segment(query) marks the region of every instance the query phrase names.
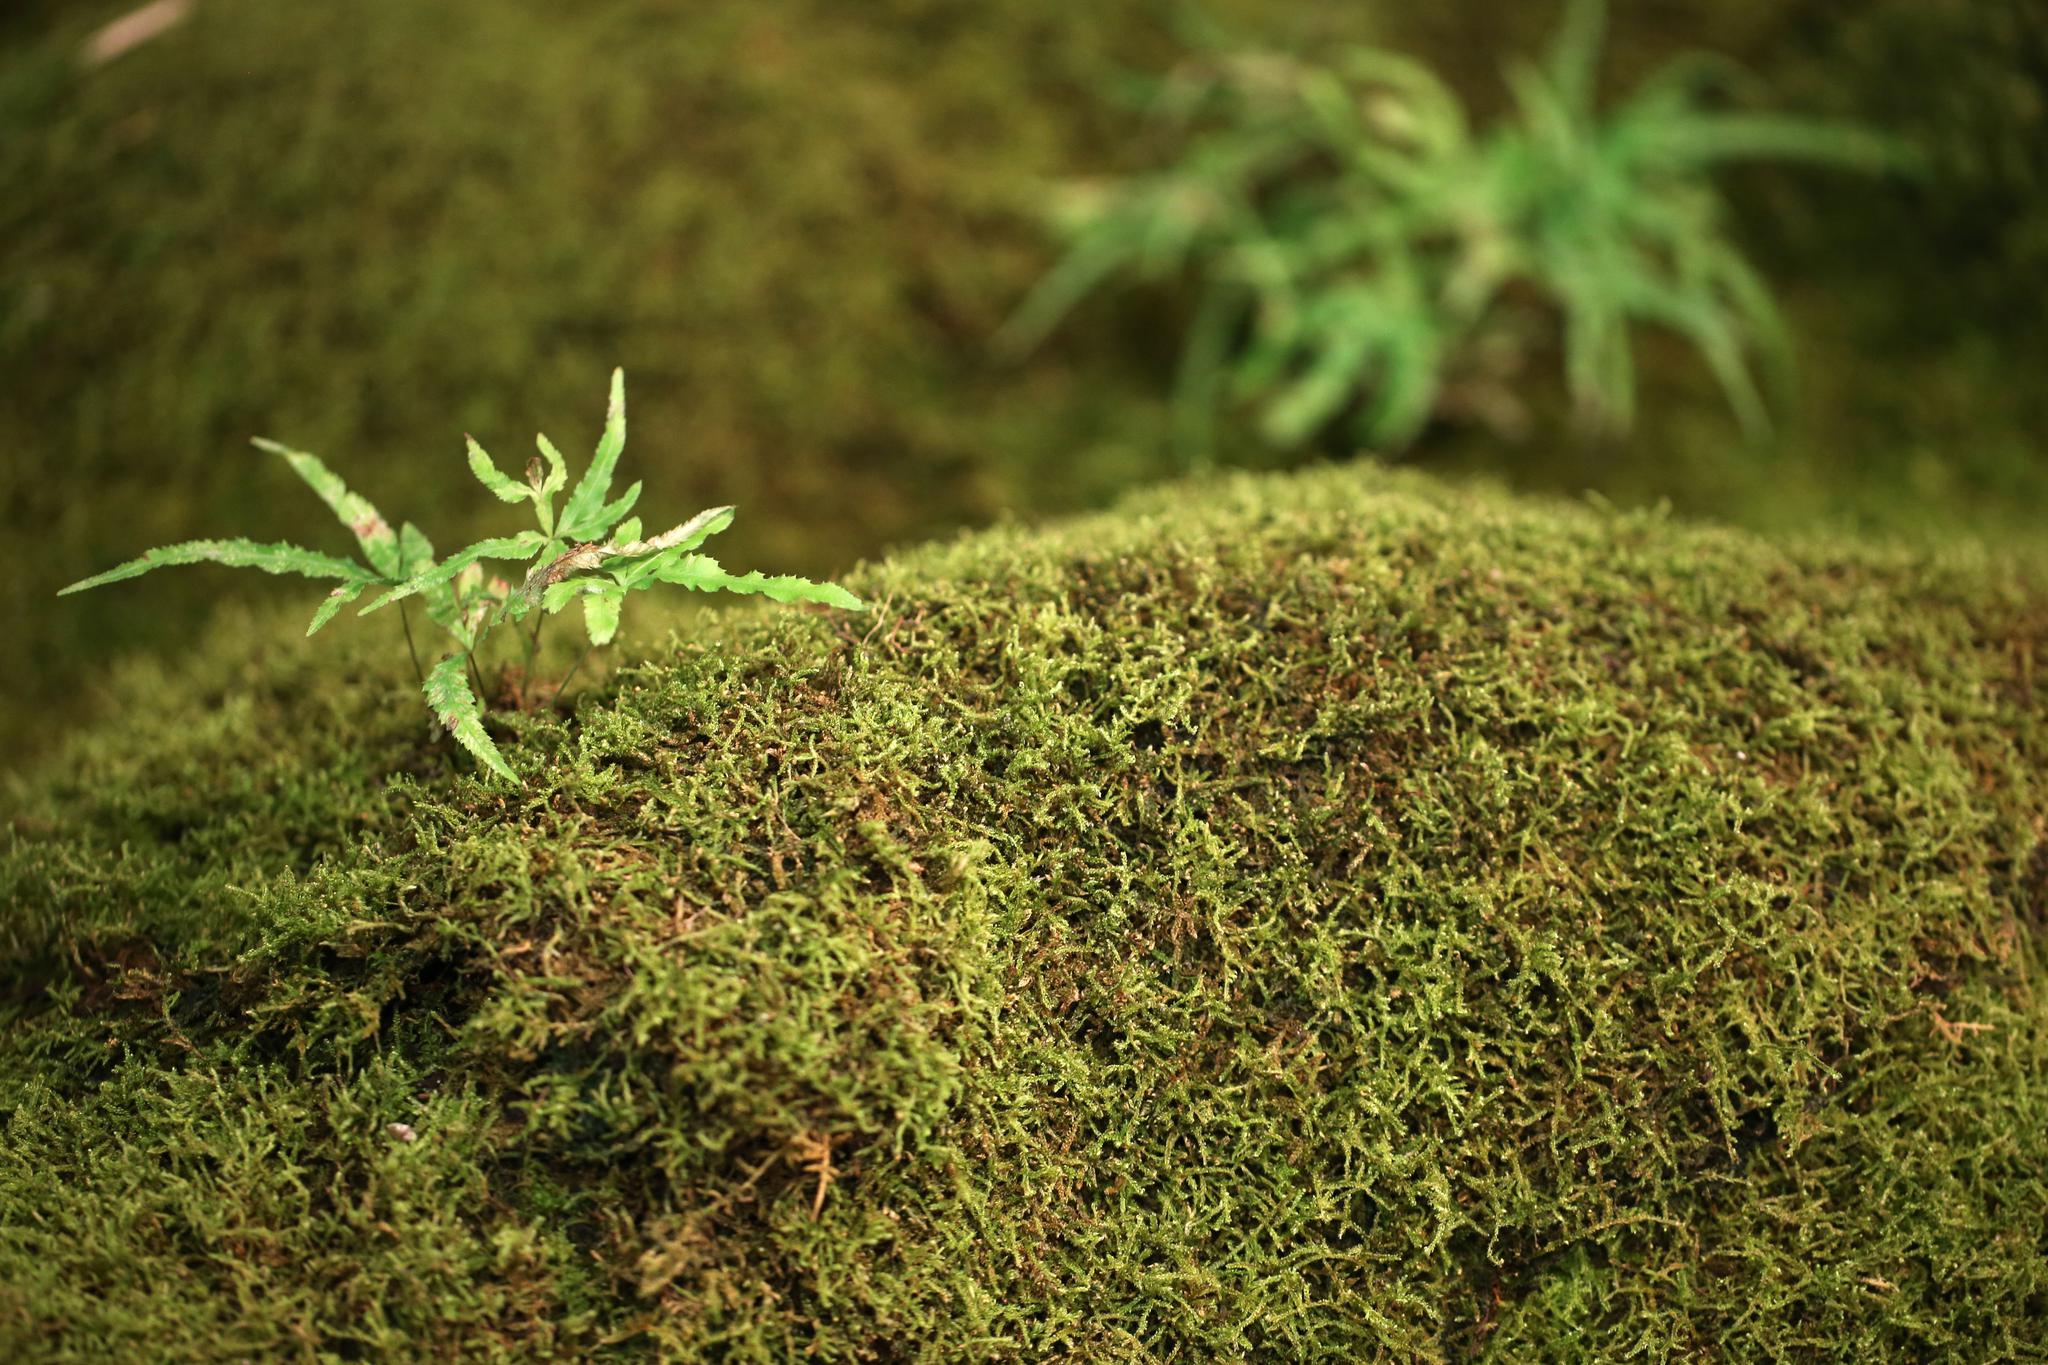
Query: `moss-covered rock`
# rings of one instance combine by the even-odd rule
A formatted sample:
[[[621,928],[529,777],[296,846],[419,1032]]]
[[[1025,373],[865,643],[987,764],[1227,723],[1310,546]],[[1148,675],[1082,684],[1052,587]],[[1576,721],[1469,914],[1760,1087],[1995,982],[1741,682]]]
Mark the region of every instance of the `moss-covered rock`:
[[[509,724],[521,791],[488,788],[422,733],[393,657],[322,655],[257,618],[168,678],[138,672],[122,714],[21,790],[0,875],[6,1022],[0,1045],[0,1355],[21,1360],[526,1357],[1108,1360],[1613,1357],[2020,1358],[2048,1347],[2048,830],[2048,592],[2018,569],[1821,543],[1789,548],[1649,518],[1473,494],[1367,468],[1187,487],[1046,532],[995,531],[863,571],[872,615],[735,611],[616,673],[575,714]]]

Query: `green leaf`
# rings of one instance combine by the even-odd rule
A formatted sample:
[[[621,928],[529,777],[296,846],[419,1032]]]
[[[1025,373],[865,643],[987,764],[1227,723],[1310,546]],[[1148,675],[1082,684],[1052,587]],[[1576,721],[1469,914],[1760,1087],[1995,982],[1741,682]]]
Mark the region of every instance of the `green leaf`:
[[[580,522],[571,522],[566,508],[558,533],[572,540],[583,541],[603,540],[637,502],[642,490],[641,482],[635,481],[620,498],[588,515]],[[632,535],[638,536],[637,524]]]
[[[528,471],[529,489],[541,530],[551,536],[556,534],[554,495],[566,484],[567,466],[564,457],[545,435],[536,434],[536,445],[547,466],[545,475],[539,474],[540,459],[530,461]]]
[[[1281,446],[1299,444],[1343,406],[1370,364],[1381,339],[1371,332],[1361,328],[1333,332],[1324,337],[1307,371],[1268,403],[1261,426],[1268,439]]]
[[[263,544],[244,539],[191,541],[152,550],[136,559],[61,589],[61,596],[140,576],[154,569],[176,565],[207,563],[256,568],[272,574],[296,574],[308,577],[338,579],[348,583],[372,583],[377,576],[357,564],[287,543]]]
[[[407,522],[402,525],[398,537],[399,560],[397,571],[388,576],[401,580],[408,578],[432,565],[434,552],[431,542],[414,524]]]
[[[618,586],[610,581],[596,578],[561,579],[542,588],[541,600],[543,609],[551,615],[557,613],[571,601],[583,596],[596,594]]]
[[[466,437],[469,468],[474,476],[499,499],[509,503],[529,500],[533,494],[527,486],[509,478],[499,471],[483,448],[471,437]]]
[[[583,596],[583,610],[586,630],[592,646],[602,646],[611,643],[619,627],[624,595],[624,590],[608,586],[610,591],[601,590]]]
[[[1759,444],[1768,439],[1772,429],[1769,412],[1756,385],[1741,338],[1731,317],[1710,298],[1703,298],[1640,280],[1632,291],[1631,304],[1637,312],[1682,334],[1698,349],[1721,386],[1724,395],[1746,435]]]
[[[654,575],[658,580],[705,592],[722,591],[763,595],[782,603],[811,602],[857,611],[866,610],[860,599],[835,584],[814,582],[798,576],[768,576],[756,571],[740,577],[726,573],[715,559],[701,555],[685,555],[662,564]]]
[[[434,564],[432,543],[409,521],[401,527],[399,538],[402,564],[399,579],[406,580],[431,570]],[[459,611],[452,587],[443,581],[422,591],[426,613],[430,621],[445,630],[456,633]]]
[[[599,539],[624,511],[608,515],[600,511],[604,507],[625,442],[626,422],[623,369],[615,369],[612,378],[606,425],[591,464],[562,508],[561,523],[564,534],[575,539]],[[629,508],[640,486],[636,483],[623,500]]]
[[[260,449],[281,456],[355,536],[368,563],[386,578],[402,577],[400,548],[392,528],[370,502],[354,492],[317,457],[263,438],[254,438],[252,443]]]
[[[1661,170],[1701,168],[1727,161],[1773,159],[1839,166],[1875,172],[1916,169],[1915,157],[1904,142],[1862,128],[1824,121],[1762,114],[1688,114],[1619,125],[1614,139],[1631,163],[1647,163]]]
[[[1408,126],[1401,130],[1407,140],[1416,142],[1438,157],[1464,150],[1470,138],[1469,122],[1456,94],[1423,63],[1396,53],[1370,48],[1354,48],[1342,55],[1339,70],[1359,84],[1384,87],[1401,98]]]
[[[705,509],[683,523],[653,538],[622,544],[606,555],[607,561],[617,558],[640,558],[668,551],[682,552],[694,549],[730,526],[734,518],[735,509],[730,506]]]
[[[1041,281],[997,333],[992,344],[998,354],[1015,360],[1040,346],[1058,323],[1080,302],[1127,262],[1131,253],[1124,246],[1096,232],[1082,239]]]
[[[425,680],[423,691],[430,706],[442,725],[483,765],[493,773],[517,785],[518,778],[482,725],[481,707],[469,684],[464,654],[453,653],[436,663]]]
[[[1545,71],[1572,119],[1582,122],[1590,121],[1594,111],[1598,64],[1606,27],[1606,0],[1568,0],[1563,21],[1549,55]]]
[[[542,498],[550,498],[567,484],[567,463],[565,458],[544,434],[536,434],[536,446],[547,462],[548,471],[537,491]]]
[[[392,603],[449,582],[471,566],[485,559],[527,559],[547,544],[547,538],[538,531],[527,531],[514,536],[483,541],[472,545],[387,591],[363,608],[360,614],[367,615]]]
[[[365,583],[355,583],[333,589],[318,608],[306,632],[309,638],[322,628],[346,605],[354,601],[369,585]]]
[[[1382,358],[1382,372],[1367,425],[1374,442],[1390,449],[1407,445],[1422,431],[1435,409],[1439,383],[1444,366],[1442,339],[1432,330],[1428,316],[1418,314],[1390,342]]]
[[[1589,430],[1613,434],[1627,434],[1634,420],[1634,374],[1624,306],[1611,287],[1617,272],[1592,265],[1580,265],[1559,273],[1552,283],[1564,303],[1566,381],[1568,392]]]

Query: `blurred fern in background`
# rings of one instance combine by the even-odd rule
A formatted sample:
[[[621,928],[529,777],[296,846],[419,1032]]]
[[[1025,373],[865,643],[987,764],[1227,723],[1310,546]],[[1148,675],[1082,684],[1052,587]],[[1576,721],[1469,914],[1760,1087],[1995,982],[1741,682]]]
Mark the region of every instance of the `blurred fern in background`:
[[[1464,408],[1512,427],[1519,404],[1499,382],[1532,342],[1534,304],[1562,314],[1565,377],[1576,410],[1588,430],[1627,431],[1636,409],[1631,327],[1647,323],[1679,333],[1702,355],[1746,433],[1760,439],[1771,427],[1762,381],[1790,374],[1783,326],[1765,283],[1730,240],[1710,172],[1733,159],[1778,159],[1879,170],[1906,162],[1895,142],[1856,126],[1723,108],[1744,81],[1731,64],[1700,56],[1672,63],[1608,113],[1599,111],[1594,87],[1605,24],[1604,0],[1572,0],[1547,59],[1510,68],[1513,118],[1477,135],[1457,94],[1421,63],[1385,50],[1351,46],[1326,64],[1255,52],[1199,61],[1166,81],[1159,111],[1186,136],[1181,158],[1163,171],[1111,184],[1073,187],[1059,217],[1071,249],[1010,323],[1011,344],[1033,344],[1082,298],[1114,274],[1195,282],[1200,299],[1183,353],[1175,411],[1183,452],[1204,460],[1222,397],[1259,400],[1265,436],[1295,446],[1349,413],[1371,445],[1403,447],[1441,410]]]

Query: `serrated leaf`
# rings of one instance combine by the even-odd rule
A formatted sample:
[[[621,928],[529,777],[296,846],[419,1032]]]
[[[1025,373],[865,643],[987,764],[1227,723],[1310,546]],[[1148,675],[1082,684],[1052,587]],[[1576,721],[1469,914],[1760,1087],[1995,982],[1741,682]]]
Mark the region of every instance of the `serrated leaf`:
[[[541,497],[548,497],[562,489],[567,482],[567,464],[565,458],[544,434],[536,434],[536,445],[548,463],[548,471],[539,489]]]
[[[531,490],[525,485],[509,478],[499,471],[489,456],[472,437],[465,437],[469,467],[474,476],[499,499],[508,503],[530,500]]]
[[[606,539],[620,522],[637,502],[642,490],[642,483],[636,480],[620,498],[587,516],[580,522],[571,520],[569,511],[565,508],[558,530],[560,534],[572,540],[589,541]],[[638,536],[638,523],[634,522],[633,537]]]
[[[514,536],[483,541],[470,546],[386,592],[362,609],[360,614],[367,615],[391,603],[426,591],[440,584],[445,584],[484,559],[520,560],[528,558],[547,544],[547,538],[538,531],[527,531]]]
[[[354,535],[368,563],[386,578],[402,577],[401,558],[397,535],[370,501],[351,491],[318,457],[261,437],[252,441],[258,448],[282,457]]]
[[[591,529],[602,518],[608,526],[617,517],[600,518],[599,513],[605,503],[626,438],[626,417],[622,369],[615,369],[612,378],[606,425],[591,464],[570,495],[562,510],[561,523],[565,534],[577,539],[596,539],[605,534],[604,528]],[[625,501],[637,495],[637,483]]]
[[[369,585],[364,582],[335,588],[322,602],[315,614],[306,632],[307,637],[314,635],[338,613],[342,607],[354,601]]]
[[[615,588],[609,591],[602,590],[583,596],[583,610],[586,630],[592,646],[602,646],[610,643],[615,636],[619,627],[624,595],[622,590]]]
[[[535,439],[540,455],[529,462],[527,474],[529,490],[541,531],[551,536],[557,534],[554,501],[554,496],[566,483],[567,466],[563,456],[545,435],[537,434]],[[539,473],[543,456],[546,463],[546,474]]]
[[[423,692],[437,719],[478,761],[492,772],[516,785],[518,778],[483,726],[481,707],[470,686],[464,655],[457,653],[448,655],[433,666],[424,682]]]
[[[401,526],[398,537],[399,562],[397,570],[389,576],[402,580],[410,577],[431,566],[434,554],[431,542],[414,524],[407,522]]]
[[[541,601],[543,609],[551,615],[557,613],[570,602],[579,597],[597,593],[612,585],[602,580],[591,578],[562,580],[549,584],[542,590]]]
[[[217,563],[232,567],[250,567],[274,574],[290,574],[368,584],[378,577],[360,565],[287,543],[264,544],[244,539],[192,541],[155,549],[131,561],[65,587],[57,595],[66,595],[136,577],[161,567],[202,563]]]
[[[432,569],[434,563],[432,543],[409,521],[401,527],[399,538],[402,566],[399,576],[403,581]],[[422,591],[426,615],[434,624],[452,632],[456,630],[459,612],[452,587],[446,583],[439,583]]]
[[[865,611],[865,606],[857,597],[832,582],[820,583],[793,575],[769,576],[755,571],[741,577],[726,573],[715,559],[701,555],[685,555],[662,564],[653,575],[658,580],[705,592],[720,591],[763,595],[782,603],[811,602],[857,611]]]
[[[732,506],[705,509],[683,523],[653,538],[623,544],[607,553],[606,558],[635,558],[657,554],[666,551],[687,551],[695,548],[732,525],[735,510]]]

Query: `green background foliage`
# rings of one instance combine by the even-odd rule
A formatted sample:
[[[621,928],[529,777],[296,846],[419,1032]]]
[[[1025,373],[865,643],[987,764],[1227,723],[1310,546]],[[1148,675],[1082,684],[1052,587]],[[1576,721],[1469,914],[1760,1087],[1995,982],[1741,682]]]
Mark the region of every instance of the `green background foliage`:
[[[1783,391],[1787,362],[1783,324],[1768,287],[1729,238],[1715,175],[1733,163],[1775,162],[1898,175],[1919,161],[1903,142],[1850,123],[1799,118],[1735,102],[1752,82],[1719,59],[1688,53],[1612,103],[1599,98],[1607,29],[1605,0],[1569,0],[1544,56],[1516,57],[1505,71],[1513,117],[1476,128],[1461,98],[1422,63],[1386,48],[1347,46],[1311,57],[1220,49],[1191,57],[1161,82],[1150,111],[1174,145],[1169,159],[1132,177],[1074,184],[1052,217],[1068,248],[1004,333],[1033,346],[1088,293],[1127,276],[1172,284],[1199,296],[1176,382],[1177,435],[1190,462],[1208,463],[1215,410],[1232,400],[1261,406],[1260,430],[1274,444],[1297,445],[1343,419],[1366,445],[1400,452],[1440,417],[1486,415],[1497,432],[1522,421],[1512,382],[1533,339],[1550,334],[1581,429],[1625,435],[1634,424],[1637,333],[1649,324],[1689,343],[1713,372],[1744,432],[1760,440],[1771,432],[1766,390]]]
[[[2048,841],[2047,582],[1977,553],[1908,554],[1816,539],[1783,545],[1643,514],[1543,505],[1362,466],[1165,491],[1050,532],[1000,531],[896,559],[851,578],[876,613],[744,613],[622,672],[574,718],[507,717],[523,791],[485,786],[388,695],[406,675],[351,635],[323,660],[290,645],[299,614],[231,618],[175,682],[141,664],[121,684],[128,704],[22,796],[0,869],[0,1113],[0,1354],[38,1361],[357,1354],[370,1357],[1045,1360],[1562,1358],[2026,1358],[2048,1344]]]
[[[381,506],[444,510],[450,544],[492,511],[462,478],[460,431],[494,448],[582,422],[590,385],[619,363],[635,376],[649,498],[658,505],[740,504],[733,559],[815,573],[958,524],[1090,504],[1171,467],[1164,402],[1183,318],[1163,295],[1105,303],[1026,366],[1001,365],[984,344],[1053,257],[1032,222],[1041,180],[1131,168],[1135,116],[1099,96],[1179,55],[1185,10],[1157,3],[755,0],[751,3],[371,3],[342,10],[207,0],[184,26],[94,72],[78,68],[77,42],[118,4],[13,6],[0,20],[0,370],[0,616],[13,660],[0,752],[19,753],[96,694],[92,678],[113,654],[186,639],[228,589],[198,572],[52,609],[51,592],[148,544],[227,535],[259,522],[312,544],[323,523],[245,442],[263,434],[319,454]],[[1483,440],[1421,453],[1445,469],[1504,470],[1528,485],[1655,500],[1775,529],[1830,519],[1896,529],[2031,534],[2043,508],[2040,314],[2011,283],[2042,263],[2040,27],[2023,0],[1857,6],[1691,3],[1617,13],[1611,80],[1622,88],[1680,48],[1709,45],[1752,59],[1782,106],[1900,126],[1941,144],[1947,178],[1906,193],[1764,172],[1734,188],[1768,274],[1784,282],[1807,382],[1782,450],[1742,452],[1688,365],[1647,358],[1653,421],[1618,448],[1564,440],[1533,383],[1539,433],[1523,448]],[[1483,111],[1500,98],[1499,59],[1538,49],[1556,19],[1549,6],[1375,7],[1227,0],[1210,11],[1245,42],[1314,51],[1336,40],[1378,40],[1416,51]]]

